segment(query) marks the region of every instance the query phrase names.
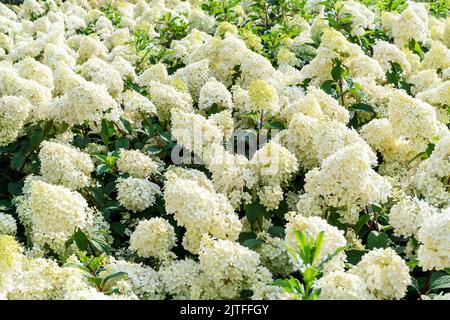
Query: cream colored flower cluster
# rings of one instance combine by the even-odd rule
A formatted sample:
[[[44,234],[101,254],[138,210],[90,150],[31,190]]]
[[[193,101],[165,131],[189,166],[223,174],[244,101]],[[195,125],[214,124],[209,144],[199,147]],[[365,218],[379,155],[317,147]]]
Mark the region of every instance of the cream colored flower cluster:
[[[260,263],[258,254],[251,250],[229,240],[216,240],[206,237],[202,239],[201,246],[199,253],[199,261],[202,278],[202,280],[212,285],[203,288],[204,294],[209,298],[227,298],[229,299],[237,297],[242,290],[248,290],[257,282],[268,283],[271,279],[270,272],[264,268],[259,266]]]
[[[118,201],[127,209],[136,212],[142,211],[154,204],[156,200],[156,196],[161,194],[160,187],[156,184],[145,179],[129,177],[127,178],[118,178],[116,187],[118,192],[117,197]]]
[[[409,274],[409,270],[402,258],[395,253],[391,248],[386,249],[374,249],[363,256],[360,262],[350,270],[344,272],[339,270],[331,272],[320,279],[318,285],[322,290],[321,299],[354,300],[391,299],[401,299],[405,294],[408,286],[411,282],[411,278]]]
[[[56,142],[44,141],[41,146],[41,149],[39,154],[40,166],[40,172],[43,179],[49,183],[65,186],[73,190],[80,189],[89,185],[90,181],[90,175],[94,168],[93,163],[89,155],[74,148],[74,147]]]
[[[395,251],[390,248],[386,249],[373,249],[363,256],[360,262],[355,267],[350,270],[350,273],[357,275],[366,283],[368,291],[379,299],[400,299],[405,295],[407,288],[411,283],[411,277],[409,273],[409,269],[403,259],[395,253]]]
[[[450,20],[440,2],[400,1],[398,7],[381,10],[387,1],[350,0],[329,2],[310,0],[281,9],[265,2],[266,13],[257,12],[253,1],[148,0],[26,0],[20,5],[0,5],[0,299],[243,299],[294,299],[294,295],[273,284],[274,279],[301,273],[287,247],[298,248],[296,230],[315,238],[323,231],[323,243],[314,267],[339,249],[345,248],[326,262],[311,288],[320,289],[319,299],[403,299],[415,277],[450,268],[450,112]],[[83,256],[94,253],[103,257],[97,276],[113,278],[105,285],[95,286],[81,267]],[[449,297],[438,291],[435,300]],[[360,253],[359,263],[349,255]],[[82,252],[82,243],[88,241],[88,248]],[[75,238],[84,232],[86,239]]]
[[[376,162],[376,156],[366,144],[362,144],[356,143],[340,149],[325,159],[319,168],[315,168],[311,170],[306,174],[305,183],[306,196],[301,198],[297,206],[301,212],[304,201],[309,201],[318,202],[326,207],[336,208],[342,221],[353,224],[357,222],[361,209],[371,204],[381,204],[387,201],[391,191],[391,186],[387,179],[383,177],[373,170],[372,167]]]
[[[5,299],[34,300],[98,300],[121,299],[133,299],[133,296],[124,296],[115,294],[110,296],[104,294],[98,291],[86,281],[86,276],[80,269],[72,267],[60,267],[56,261],[24,254],[23,250],[13,237],[10,236],[0,235],[0,251],[1,255],[0,262],[0,296]]]
[[[141,220],[130,238],[130,249],[137,252],[138,255],[142,257],[164,257],[172,248],[175,244],[176,240],[174,229],[167,221],[161,218],[154,218],[147,220]]]
[[[14,236],[16,234],[17,230],[17,225],[16,221],[13,216],[0,212],[0,234],[5,235],[10,235]]]
[[[406,197],[395,204],[391,209],[389,213],[389,222],[394,228],[395,234],[407,237],[414,236],[417,238],[418,232],[424,222],[431,218],[435,214],[437,214],[437,210],[425,202],[416,198]]]
[[[42,246],[46,243],[59,252],[64,249],[64,242],[74,233],[77,228],[82,229],[86,228],[92,218],[87,202],[79,193],[70,190],[62,186],[51,185],[42,181],[33,181],[30,186],[30,201],[31,219],[33,231],[33,239],[35,245],[39,244]]]
[[[158,164],[148,156],[138,150],[127,150],[121,149],[120,153],[116,163],[118,169],[120,173],[126,173],[136,178],[146,179],[156,172],[158,168]]]
[[[191,252],[196,253],[201,249],[200,242],[203,235],[208,234],[220,239],[225,239],[236,240],[242,227],[242,226],[228,199],[223,195],[215,191],[211,182],[200,171],[177,168],[173,168],[168,170],[165,175],[167,179],[164,191],[164,197],[166,204],[166,209],[168,213],[173,214],[177,224],[186,228],[186,232],[183,238],[182,243],[185,248]]]
[[[449,256],[449,235],[448,231],[450,227],[450,211],[448,208],[440,213],[432,216],[423,223],[418,233],[418,239],[420,243],[420,246],[418,250],[418,254],[419,264],[426,270],[436,269],[437,270],[441,270],[449,267],[450,263]]]

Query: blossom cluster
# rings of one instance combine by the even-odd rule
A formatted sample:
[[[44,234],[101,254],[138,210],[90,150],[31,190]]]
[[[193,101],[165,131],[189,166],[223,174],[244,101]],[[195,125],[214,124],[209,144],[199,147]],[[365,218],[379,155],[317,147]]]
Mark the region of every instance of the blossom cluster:
[[[16,5],[0,0],[0,299],[307,299],[306,293],[296,295],[279,285],[278,278],[297,277],[307,268],[317,273],[311,287],[320,299],[450,299],[445,276],[450,267],[450,23],[448,3],[405,0],[281,1],[123,0],[25,0]],[[306,242],[319,246],[310,265],[300,264],[294,253]]]

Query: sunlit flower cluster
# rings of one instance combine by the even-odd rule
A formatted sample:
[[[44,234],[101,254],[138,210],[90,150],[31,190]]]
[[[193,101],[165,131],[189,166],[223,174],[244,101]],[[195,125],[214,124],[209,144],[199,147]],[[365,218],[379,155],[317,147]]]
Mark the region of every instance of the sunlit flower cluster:
[[[171,299],[359,299],[449,299],[447,287],[440,286],[450,266],[450,24],[448,1],[385,0],[293,1],[122,0],[0,0],[0,299],[139,299],[148,300]]]

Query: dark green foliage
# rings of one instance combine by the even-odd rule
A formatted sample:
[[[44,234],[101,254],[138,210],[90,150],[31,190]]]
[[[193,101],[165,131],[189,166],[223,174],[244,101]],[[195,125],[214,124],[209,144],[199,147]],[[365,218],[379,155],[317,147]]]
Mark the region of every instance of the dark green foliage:
[[[25,1],[23,0],[0,0],[1,3],[15,5],[19,5],[23,3]]]

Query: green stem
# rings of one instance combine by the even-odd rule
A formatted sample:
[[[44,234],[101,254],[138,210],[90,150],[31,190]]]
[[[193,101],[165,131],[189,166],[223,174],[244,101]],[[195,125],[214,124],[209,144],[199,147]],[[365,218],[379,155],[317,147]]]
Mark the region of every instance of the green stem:
[[[343,84],[342,79],[339,79],[338,86],[339,84],[340,94],[340,102],[343,107],[345,107],[345,103],[344,96],[345,92],[343,92]]]
[[[427,278],[424,286],[421,293],[424,294],[428,293],[429,288],[432,276],[433,275],[433,271],[430,271]]]

